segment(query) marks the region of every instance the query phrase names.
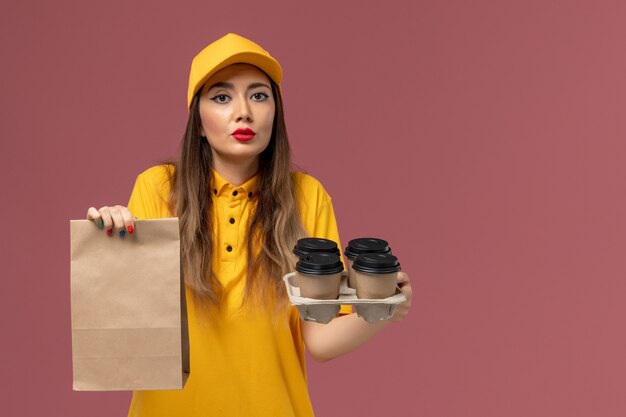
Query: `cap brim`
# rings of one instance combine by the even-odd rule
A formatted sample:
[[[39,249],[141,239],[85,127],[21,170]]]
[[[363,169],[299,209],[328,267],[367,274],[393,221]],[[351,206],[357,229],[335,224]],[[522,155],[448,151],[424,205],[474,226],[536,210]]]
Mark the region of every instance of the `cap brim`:
[[[211,71],[206,74],[196,82],[192,91],[189,91],[188,98],[188,108],[190,108],[193,98],[210,77],[222,69],[230,65],[240,63],[254,65],[264,72],[278,85],[280,84],[282,76],[282,70],[280,64],[274,59],[266,54],[260,53],[256,51],[243,51],[228,57],[213,67]]]

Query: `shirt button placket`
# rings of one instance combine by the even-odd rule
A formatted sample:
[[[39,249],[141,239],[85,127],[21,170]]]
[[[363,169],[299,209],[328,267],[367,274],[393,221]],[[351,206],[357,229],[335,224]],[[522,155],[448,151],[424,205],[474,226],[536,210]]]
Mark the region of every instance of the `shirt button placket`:
[[[226,258],[230,261],[234,261],[236,254],[236,247],[239,243],[237,222],[238,214],[241,208],[241,199],[237,196],[241,196],[241,191],[237,189],[232,189],[230,193],[229,204],[225,219],[228,223],[226,226],[226,237],[225,241]]]

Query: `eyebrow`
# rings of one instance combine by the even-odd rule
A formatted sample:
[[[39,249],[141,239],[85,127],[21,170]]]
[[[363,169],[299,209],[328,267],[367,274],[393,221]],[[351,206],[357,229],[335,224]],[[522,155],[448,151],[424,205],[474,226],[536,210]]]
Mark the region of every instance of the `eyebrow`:
[[[232,83],[224,82],[217,82],[209,87],[206,91],[208,91],[214,88],[234,89],[234,85]],[[258,82],[248,85],[247,90],[249,90],[260,87],[265,87],[271,90],[270,86],[264,83]]]

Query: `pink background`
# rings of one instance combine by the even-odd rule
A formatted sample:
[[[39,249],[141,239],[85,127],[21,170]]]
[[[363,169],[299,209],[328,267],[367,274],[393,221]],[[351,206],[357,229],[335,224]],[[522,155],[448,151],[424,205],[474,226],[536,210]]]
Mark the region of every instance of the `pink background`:
[[[2,245],[1,282],[2,416],[121,416],[127,412],[130,394],[72,392],[69,281],[69,219],[84,218],[87,207],[126,202],[137,173],[175,154],[184,128],[187,75],[191,58],[208,43],[230,31],[252,37],[283,63],[286,112],[296,163],[321,180],[334,198],[343,242],[365,234],[387,238],[412,279],[415,298],[410,316],[358,351],[323,365],[309,361],[311,397],[318,416],[410,415],[435,417],[626,416],[626,267],[625,244],[626,114],[626,4],[622,1],[448,1],[178,2],[124,1],[36,1],[3,3],[0,12],[1,93]]]

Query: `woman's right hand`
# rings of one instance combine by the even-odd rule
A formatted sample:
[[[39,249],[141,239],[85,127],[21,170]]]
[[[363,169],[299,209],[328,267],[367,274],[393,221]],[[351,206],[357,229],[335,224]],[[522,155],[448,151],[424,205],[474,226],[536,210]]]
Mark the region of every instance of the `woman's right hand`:
[[[120,237],[124,237],[127,231],[130,234],[134,233],[134,218],[127,207],[116,205],[114,206],[105,206],[98,209],[91,207],[88,210],[87,215],[87,219],[95,222],[100,229],[106,230],[108,235],[112,236],[114,232],[118,232]]]

